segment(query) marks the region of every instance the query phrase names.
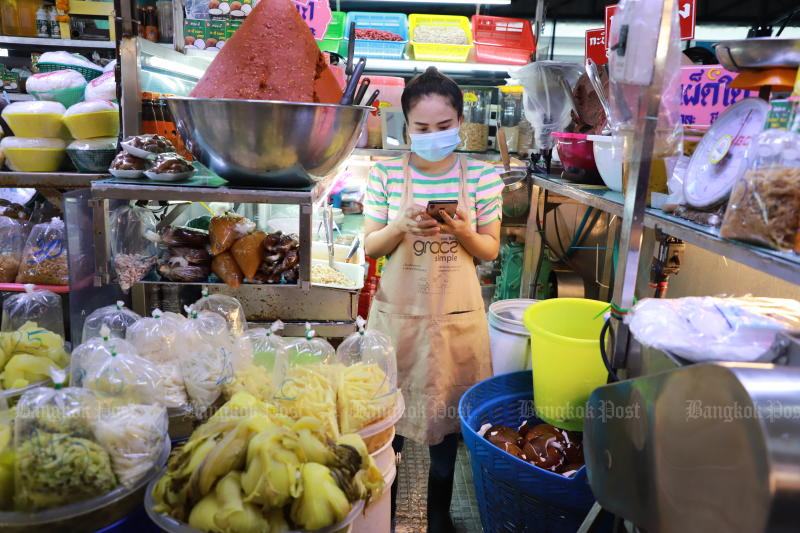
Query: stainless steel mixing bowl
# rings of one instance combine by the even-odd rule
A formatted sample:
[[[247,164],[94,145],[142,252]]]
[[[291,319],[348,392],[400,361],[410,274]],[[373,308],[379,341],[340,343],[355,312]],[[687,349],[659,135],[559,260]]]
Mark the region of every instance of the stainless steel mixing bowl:
[[[371,107],[251,100],[174,97],[167,100],[178,131],[186,146],[199,161],[233,184],[270,188],[299,187],[308,185],[331,173],[353,151]]]

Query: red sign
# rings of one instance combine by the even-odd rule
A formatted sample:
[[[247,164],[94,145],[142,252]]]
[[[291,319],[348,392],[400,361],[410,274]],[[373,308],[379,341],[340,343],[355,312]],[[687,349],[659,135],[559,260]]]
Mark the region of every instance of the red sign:
[[[328,0],[291,0],[300,15],[309,27],[313,35],[317,41],[322,41],[330,23],[332,18],[331,8]]]
[[[604,28],[599,28],[597,29],[587,30],[585,38],[585,55],[586,59],[590,58],[598,65],[606,64],[608,61],[607,51],[605,39],[606,34]]]
[[[681,40],[693,40],[695,37],[696,15],[696,0],[678,0],[678,6]],[[605,26],[606,36],[610,35],[612,20],[616,13],[618,5],[607,5],[605,9]]]

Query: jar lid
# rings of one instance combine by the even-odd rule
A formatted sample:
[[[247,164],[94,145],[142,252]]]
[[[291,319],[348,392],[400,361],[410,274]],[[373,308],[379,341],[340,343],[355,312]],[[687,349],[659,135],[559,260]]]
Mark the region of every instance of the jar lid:
[[[502,94],[523,94],[523,87],[521,86],[505,85],[507,86],[499,86],[498,88]]]

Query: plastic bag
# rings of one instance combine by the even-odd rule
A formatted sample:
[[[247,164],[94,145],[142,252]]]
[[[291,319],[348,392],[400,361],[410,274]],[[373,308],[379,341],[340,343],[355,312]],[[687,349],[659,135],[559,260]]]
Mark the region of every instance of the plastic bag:
[[[397,366],[395,352],[391,338],[376,330],[364,330],[365,321],[359,316],[357,322],[359,331],[346,338],[336,350],[336,360],[344,366],[337,374],[337,401],[339,428],[342,433],[352,433],[390,415],[395,406],[397,398]]]
[[[326,432],[333,437],[338,437],[339,433],[336,402],[336,385],[338,365],[335,365],[335,349],[324,339],[314,337],[315,332],[306,324],[306,337],[287,341],[284,351],[277,354],[273,375],[274,390],[273,398],[274,402],[284,414],[296,420],[309,416],[321,421]]]
[[[217,314],[223,317],[226,321],[230,332],[236,337],[242,336],[247,329],[247,323],[244,310],[239,300],[230,296],[219,294],[208,295],[208,289],[204,287],[202,293],[202,297],[192,306],[195,311],[209,311]]]
[[[172,313],[166,314],[156,308],[152,313],[152,317],[145,317],[128,326],[125,336],[126,340],[134,346],[138,354],[148,360],[158,364],[170,361],[177,361],[183,352],[178,335],[178,331],[183,321],[183,316]]]
[[[0,396],[0,511],[8,511],[13,509],[14,491],[14,464],[13,431],[14,419],[12,411],[9,410],[5,396]]]
[[[118,350],[127,353],[135,353],[136,349],[132,344],[123,339],[111,337],[109,326],[102,326],[98,337],[90,338],[74,349],[71,354],[69,372],[71,386],[79,387],[83,386],[86,376]]]
[[[0,216],[0,283],[14,283],[17,277],[23,249],[28,235],[29,226],[26,222],[7,216]]]
[[[124,341],[128,346],[121,350],[121,345],[111,341],[111,354],[88,368],[82,384],[83,387],[94,391],[97,398],[105,407],[117,407],[122,405],[137,404],[147,405],[152,404],[163,405],[160,393],[161,377],[155,366],[151,363],[137,354],[128,342]]]
[[[109,330],[109,336],[117,338],[125,338],[127,328],[132,324],[141,319],[138,314],[126,308],[123,301],[117,301],[115,305],[105,306],[97,309],[87,316],[84,323],[82,333],[82,340],[85,341],[91,338],[101,336],[101,328],[106,325]]]
[[[23,388],[31,384],[42,382],[48,379],[51,368],[61,369],[66,367],[69,363],[69,356],[65,350],[63,337],[41,327],[33,321],[28,321],[14,331],[0,333],[0,366],[3,370],[2,374],[3,386],[6,390]]]
[[[167,246],[174,247],[184,247],[201,248],[209,245],[209,236],[207,231],[183,227],[169,226],[162,231],[161,236],[161,243]]]
[[[771,129],[759,134],[753,144],[755,154],[749,170],[733,187],[720,231],[720,237],[740,240],[779,250],[788,250],[794,248],[800,224],[800,133]]]
[[[241,269],[246,279],[253,279],[261,264],[264,259],[266,251],[262,245],[267,234],[262,231],[255,231],[242,237],[235,241],[231,247],[231,252],[238,265]]]
[[[231,357],[234,345],[233,340],[228,330],[227,323],[223,317],[215,313],[207,311],[196,311],[187,307],[189,318],[180,328],[179,335],[185,355],[180,359],[179,364],[188,396],[195,410],[203,410],[208,408],[219,398],[224,384],[229,383],[232,379]]]
[[[233,358],[233,381],[225,387],[225,397],[230,399],[236,392],[244,391],[263,401],[271,401],[273,392],[272,383],[273,372],[276,358],[284,349],[285,341],[273,332],[283,328],[283,322],[277,321],[268,329],[260,328],[246,331],[244,335],[239,339],[238,347]]]
[[[3,304],[2,331],[15,331],[28,322],[35,322],[39,327],[59,335],[64,339],[64,328],[61,298],[56,294],[47,290],[36,290],[32,284],[25,284],[25,292],[16,294],[6,299]]]
[[[211,218],[209,229],[210,249],[212,255],[219,255],[231,248],[235,241],[251,232],[255,229],[255,223],[242,216],[232,212],[228,212],[223,215],[218,215]]]
[[[249,344],[253,355],[253,363],[258,366],[265,368],[271,373],[273,370],[278,354],[285,350],[286,340],[275,332],[282,330],[285,325],[279,320],[273,323],[268,329],[260,328],[247,330],[244,337]]]
[[[65,236],[65,227],[63,222],[60,218],[56,217],[49,222],[38,224],[32,228],[23,251],[20,267],[16,281],[18,283],[31,283],[43,285],[65,285],[69,283],[67,250]]]
[[[244,275],[239,266],[230,252],[225,252],[214,256],[211,265],[212,271],[224,281],[228,285],[235,290],[240,286],[244,279]]]
[[[155,264],[158,250],[155,243],[159,238],[156,232],[157,221],[153,213],[147,208],[128,205],[117,208],[112,212],[109,224],[110,242],[113,265],[120,287],[124,291],[128,291],[132,285],[145,277]]]
[[[15,506],[20,511],[33,511],[61,506],[106,494],[118,486],[108,453],[94,438],[93,427],[99,413],[94,394],[85,388],[63,387],[64,373],[54,373],[53,378],[57,388],[38,387],[23,394],[17,406],[15,425]]]
[[[625,319],[632,333],[640,343],[694,361],[725,361],[748,362],[755,361],[771,347],[777,332],[782,331],[793,333],[800,332],[800,304],[797,300],[747,297],[740,298],[696,297],[673,299],[647,299],[638,303]]]
[[[166,407],[171,408],[184,408],[188,406],[190,402],[187,393],[183,375],[179,360],[174,361],[166,361],[154,363],[162,379],[160,393]]]

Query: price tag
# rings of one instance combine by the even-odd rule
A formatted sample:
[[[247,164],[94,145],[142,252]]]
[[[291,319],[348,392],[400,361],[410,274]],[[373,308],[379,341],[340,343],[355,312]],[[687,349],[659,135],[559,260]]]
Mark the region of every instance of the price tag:
[[[328,0],[291,0],[300,15],[309,27],[314,37],[317,41],[322,41],[330,23],[332,18],[331,8]]]
[[[597,29],[587,30],[585,36],[585,59],[591,59],[598,65],[606,64],[608,60],[607,50],[605,37],[606,33],[604,28],[599,28]]]

